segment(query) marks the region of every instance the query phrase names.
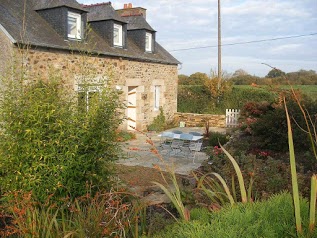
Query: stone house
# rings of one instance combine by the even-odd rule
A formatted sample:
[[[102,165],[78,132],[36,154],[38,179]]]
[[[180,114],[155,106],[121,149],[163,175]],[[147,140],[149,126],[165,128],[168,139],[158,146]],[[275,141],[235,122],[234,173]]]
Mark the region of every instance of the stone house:
[[[162,107],[167,118],[172,118],[177,109],[177,70],[179,62],[156,41],[156,31],[146,22],[146,9],[139,7],[134,8],[131,4],[125,4],[123,9],[114,10],[110,2],[91,5],[81,5],[74,0],[0,0],[0,74],[4,74],[12,66],[13,58],[22,57],[22,64],[30,75],[46,78],[52,69],[61,73],[66,85],[78,93],[79,97],[89,106],[90,94],[95,93],[102,84],[110,79],[113,86],[122,91],[121,95],[127,106],[125,113],[127,119],[122,126],[125,129],[131,129],[131,126],[141,130],[145,129],[159,113],[159,108]],[[84,70],[89,86],[88,90],[82,91],[81,85],[83,81],[82,75]]]

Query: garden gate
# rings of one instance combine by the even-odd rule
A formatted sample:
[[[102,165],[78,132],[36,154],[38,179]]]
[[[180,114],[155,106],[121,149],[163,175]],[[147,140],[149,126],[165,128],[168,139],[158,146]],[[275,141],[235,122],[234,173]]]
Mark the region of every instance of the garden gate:
[[[238,119],[240,114],[240,110],[238,109],[226,109],[226,127],[237,127],[238,125]]]

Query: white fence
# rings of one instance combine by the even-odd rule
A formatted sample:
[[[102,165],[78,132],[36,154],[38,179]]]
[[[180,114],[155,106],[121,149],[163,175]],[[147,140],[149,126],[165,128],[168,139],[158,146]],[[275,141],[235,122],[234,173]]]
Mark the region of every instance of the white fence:
[[[238,125],[238,119],[240,114],[240,110],[238,109],[226,109],[226,127],[237,127]]]

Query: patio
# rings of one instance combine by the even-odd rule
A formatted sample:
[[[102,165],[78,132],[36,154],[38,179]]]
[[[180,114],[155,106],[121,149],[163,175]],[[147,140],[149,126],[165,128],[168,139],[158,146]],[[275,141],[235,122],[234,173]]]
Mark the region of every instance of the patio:
[[[152,133],[143,134],[136,132],[136,139],[132,140],[122,143],[122,148],[124,152],[124,157],[116,162],[119,164],[130,166],[140,166],[153,168],[153,166],[158,165],[162,170],[166,171],[166,166],[173,166],[176,173],[186,175],[190,174],[191,171],[196,169],[200,167],[202,162],[208,159],[208,156],[203,152],[196,152],[194,163],[193,162],[193,158],[182,156],[175,155],[168,153],[160,153],[159,155],[151,152],[151,145],[147,141],[150,139],[158,150],[161,140],[160,133]],[[204,132],[204,128],[200,127],[185,127],[181,128],[173,128],[166,131],[180,130],[184,133],[194,132],[202,133]],[[226,133],[226,128],[217,128],[213,127],[209,129],[212,132],[217,132]]]

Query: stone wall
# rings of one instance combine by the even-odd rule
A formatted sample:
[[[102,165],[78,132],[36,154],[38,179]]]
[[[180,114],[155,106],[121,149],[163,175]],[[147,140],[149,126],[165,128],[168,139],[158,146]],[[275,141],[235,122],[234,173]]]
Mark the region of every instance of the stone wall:
[[[209,121],[209,126],[212,127],[226,127],[226,122],[225,124],[226,116],[224,115],[219,115],[205,114],[185,113],[179,113],[179,112],[174,114],[174,119],[179,125],[179,122],[185,122],[185,126],[188,127],[201,127],[205,126],[206,119],[207,120]]]
[[[35,79],[40,78],[47,79],[52,72],[60,74],[65,82],[65,86],[72,88],[76,91],[80,82],[100,82],[103,78],[124,92],[121,95],[123,101],[127,101],[128,87],[136,87],[136,96],[137,100],[136,107],[136,127],[141,130],[145,130],[147,125],[151,123],[155,117],[159,114],[159,110],[154,108],[154,90],[155,86],[160,86],[160,106],[162,106],[167,119],[172,119],[174,114],[177,110],[177,82],[178,76],[177,69],[177,65],[168,65],[155,63],[134,61],[126,59],[105,57],[101,56],[94,56],[52,49],[29,49],[24,55],[24,61],[29,77]],[[123,122],[122,129],[128,129],[127,122]]]
[[[13,45],[9,39],[1,29],[0,27],[0,75],[2,75],[7,69],[11,64],[11,62],[10,64],[13,54]]]

